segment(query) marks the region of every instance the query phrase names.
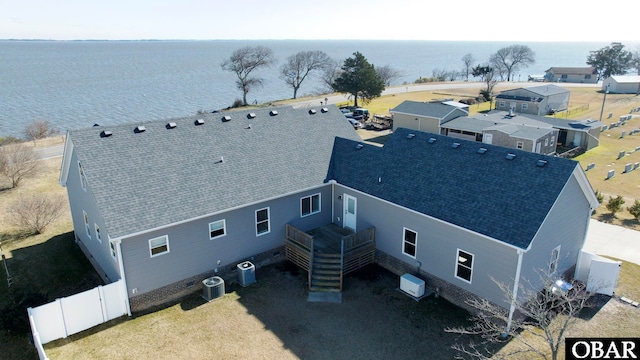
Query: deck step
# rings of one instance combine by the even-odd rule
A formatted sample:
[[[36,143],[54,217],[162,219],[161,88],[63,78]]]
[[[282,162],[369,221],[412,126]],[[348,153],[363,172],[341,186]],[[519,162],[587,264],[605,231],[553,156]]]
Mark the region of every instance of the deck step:
[[[326,287],[316,286],[312,286],[311,288],[310,286],[310,291],[317,292],[341,292],[341,290],[335,287]]]

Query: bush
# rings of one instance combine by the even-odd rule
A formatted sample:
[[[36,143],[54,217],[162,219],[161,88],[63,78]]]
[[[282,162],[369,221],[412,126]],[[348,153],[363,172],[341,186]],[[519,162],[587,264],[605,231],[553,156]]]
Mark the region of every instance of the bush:
[[[36,234],[42,233],[44,229],[60,216],[65,202],[63,196],[48,196],[39,194],[28,197],[21,196],[13,205],[10,210],[10,214],[16,225],[23,229]]]
[[[25,138],[30,141],[34,141],[40,139],[59,134],[59,131],[51,127],[48,121],[44,120],[37,120],[30,123],[25,127],[24,132]]]
[[[640,200],[636,199],[635,200],[633,206],[627,207],[627,209],[631,215],[633,215],[636,220],[640,220]]]
[[[622,209],[622,206],[625,202],[623,198],[619,195],[615,198],[614,198],[610,196],[609,199],[608,204],[607,202],[606,207],[614,217],[616,213]]]
[[[238,108],[243,106],[244,104],[242,100],[238,99],[236,99],[231,106],[233,108]]]

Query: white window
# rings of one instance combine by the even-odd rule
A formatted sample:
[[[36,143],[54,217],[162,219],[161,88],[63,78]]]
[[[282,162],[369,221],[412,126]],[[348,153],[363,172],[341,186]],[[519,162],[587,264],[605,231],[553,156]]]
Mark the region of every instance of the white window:
[[[301,198],[301,217],[303,217],[314,214],[319,213],[321,209],[321,205],[320,200],[321,202],[320,194],[316,194]]]
[[[94,227],[96,235],[96,239],[101,243],[101,236],[100,229],[98,225],[94,223]]]
[[[83,212],[83,216],[85,227],[86,233],[89,238],[90,240],[91,238],[90,227],[89,223],[89,219],[88,215],[84,210]]]
[[[472,278],[473,266],[473,259],[474,255],[465,251],[459,249],[457,250],[456,265],[456,271],[455,275],[456,277],[469,283],[471,283]]]
[[[551,137],[550,144],[552,146],[554,146],[555,142],[555,136],[552,135]]]
[[[500,108],[504,108],[505,106],[505,102],[503,101],[499,101],[498,103],[498,107]]]
[[[554,274],[557,270],[560,253],[560,249],[561,247],[560,245],[558,246],[552,250],[550,262],[549,267],[549,274]]]
[[[407,255],[413,258],[417,257],[416,256],[417,244],[417,233],[412,230],[407,228],[403,228],[403,254]]]
[[[222,237],[226,235],[226,223],[224,219],[222,220],[217,221],[210,223],[209,222],[209,227],[210,239],[212,240],[216,238]]]
[[[169,252],[169,245],[168,236],[166,235],[157,238],[151,239],[149,241],[150,256],[153,257],[161,255]]]
[[[256,235],[262,235],[266,234],[270,232],[270,220],[269,207],[255,211],[256,227]]]
[[[87,189],[87,182],[85,174],[82,166],[80,162],[78,162],[79,176],[80,176],[81,184],[82,189],[86,191]]]
[[[523,142],[519,141],[517,141],[517,148],[519,149],[523,149]]]
[[[110,242],[110,251],[113,258],[116,259],[117,255],[116,250],[116,244],[114,242]]]
[[[544,146],[548,146],[549,144],[549,138],[545,138],[544,141]]]
[[[521,105],[521,109],[523,110],[527,110],[528,108],[528,104],[526,103],[522,103]]]

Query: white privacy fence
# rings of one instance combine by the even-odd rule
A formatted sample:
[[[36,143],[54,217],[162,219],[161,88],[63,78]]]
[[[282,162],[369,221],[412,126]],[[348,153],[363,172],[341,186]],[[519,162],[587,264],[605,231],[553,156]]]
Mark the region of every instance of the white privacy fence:
[[[119,281],[92,289],[69,297],[58,299],[53,302],[34,308],[28,308],[28,313],[35,345],[41,359],[48,359],[42,348],[43,344],[80,332],[115,318],[128,314],[126,303],[127,292],[124,288],[124,281]]]

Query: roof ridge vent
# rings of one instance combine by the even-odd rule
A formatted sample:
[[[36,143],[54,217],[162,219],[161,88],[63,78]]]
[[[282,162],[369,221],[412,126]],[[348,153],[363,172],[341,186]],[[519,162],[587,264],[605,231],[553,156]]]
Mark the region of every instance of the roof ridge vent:
[[[487,148],[484,148],[482,147],[478,149],[477,152],[479,154],[484,154],[488,151]]]
[[[321,112],[324,113],[326,113],[330,110],[326,107],[322,107],[324,108],[321,108]]]
[[[430,144],[434,144],[435,143],[437,139],[433,137],[432,137],[428,139],[428,143]]]
[[[508,153],[505,158],[508,160],[512,160],[515,159],[516,155],[517,154],[512,153]]]
[[[100,137],[108,137],[112,136],[112,132],[108,130],[104,130],[100,133]]]
[[[415,135],[414,133],[411,133],[407,134],[406,138],[408,139],[412,139],[416,136]]]
[[[256,114],[252,112],[248,114],[247,117],[247,118],[252,119],[256,117]]]
[[[278,111],[276,110],[272,110],[268,113],[272,116],[274,116],[278,115]]]
[[[313,115],[317,113],[316,109],[311,109],[307,112],[311,115]]]
[[[221,120],[223,122],[229,122],[231,120],[231,116],[227,115],[226,115],[222,117]]]
[[[167,122],[166,128],[168,129],[172,129],[177,127],[177,124],[174,122],[169,122],[168,124]]]
[[[358,143],[355,148],[357,149],[355,150],[359,150],[363,148],[365,146],[361,143]]]
[[[537,160],[536,165],[539,167],[544,167],[547,163],[547,161],[542,159],[538,159],[540,160]]]
[[[194,123],[196,126],[201,125],[205,124],[204,123],[204,119],[200,119],[202,118],[195,120]]]
[[[140,125],[138,126],[134,129],[135,134],[136,133],[141,133],[145,131],[146,131],[146,130],[145,126]]]
[[[456,148],[460,147],[460,143],[455,142],[451,144],[451,147],[455,149],[458,149]]]

